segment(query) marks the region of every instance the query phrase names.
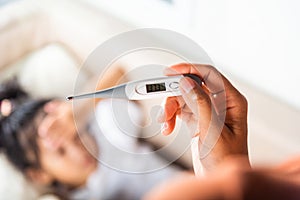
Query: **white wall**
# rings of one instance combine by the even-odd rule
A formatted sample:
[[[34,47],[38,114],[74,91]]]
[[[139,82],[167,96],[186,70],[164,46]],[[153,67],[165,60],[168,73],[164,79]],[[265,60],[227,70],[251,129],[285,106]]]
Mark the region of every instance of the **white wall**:
[[[199,43],[204,45],[211,56],[223,67],[227,70],[250,83],[300,109],[300,95],[298,87],[300,83],[298,75],[300,64],[299,56],[300,50],[300,1],[294,0],[265,0],[261,1],[257,0],[246,1],[236,0],[225,1],[219,6],[220,1],[215,0],[211,1],[199,1],[199,7],[203,7],[197,11],[197,34]]]

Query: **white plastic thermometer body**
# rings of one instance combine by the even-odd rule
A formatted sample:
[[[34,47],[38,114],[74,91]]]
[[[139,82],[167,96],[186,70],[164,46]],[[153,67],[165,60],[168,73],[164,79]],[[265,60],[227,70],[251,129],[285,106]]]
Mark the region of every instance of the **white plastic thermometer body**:
[[[179,83],[180,79],[184,76],[175,76],[171,77],[168,77],[152,79],[128,83],[125,88],[126,95],[128,99],[135,100],[139,100],[153,98],[164,97],[173,96],[177,96],[181,95],[179,88]]]
[[[130,82],[111,88],[105,90],[97,91],[93,93],[83,94],[76,96],[70,96],[66,98],[69,100],[73,99],[92,98],[122,98],[132,100],[140,100],[161,97],[177,96],[182,95],[180,91],[179,86],[180,79],[184,76],[190,77],[200,84],[202,83],[201,79],[197,76],[192,74],[184,74],[186,75],[181,75],[164,77],[149,79]]]

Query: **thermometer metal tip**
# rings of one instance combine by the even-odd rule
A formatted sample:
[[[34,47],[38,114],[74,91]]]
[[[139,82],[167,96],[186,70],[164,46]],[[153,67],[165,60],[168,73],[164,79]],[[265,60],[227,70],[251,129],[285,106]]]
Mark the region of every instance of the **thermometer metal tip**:
[[[74,99],[74,96],[70,96],[66,97],[66,100],[69,101]]]

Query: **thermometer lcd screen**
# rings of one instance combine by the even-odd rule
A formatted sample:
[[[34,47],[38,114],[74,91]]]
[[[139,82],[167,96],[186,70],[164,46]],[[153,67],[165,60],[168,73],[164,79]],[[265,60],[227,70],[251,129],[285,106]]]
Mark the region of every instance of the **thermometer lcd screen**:
[[[166,91],[165,83],[160,83],[156,84],[146,84],[146,87],[147,93],[157,92],[162,91]]]

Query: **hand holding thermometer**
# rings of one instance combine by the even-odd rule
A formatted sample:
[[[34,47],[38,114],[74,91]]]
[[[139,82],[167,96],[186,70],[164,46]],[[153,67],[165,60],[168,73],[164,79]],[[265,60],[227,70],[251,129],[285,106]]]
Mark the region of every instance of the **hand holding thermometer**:
[[[90,93],[73,96],[67,96],[67,100],[77,99],[90,98],[118,98],[132,100],[140,100],[161,97],[178,96],[182,95],[179,89],[179,82],[181,78],[185,77],[189,77],[196,81],[200,85],[202,84],[202,80],[197,76],[193,74],[186,74],[182,75],[172,76],[158,78],[148,79],[130,82],[120,85],[111,88]]]

